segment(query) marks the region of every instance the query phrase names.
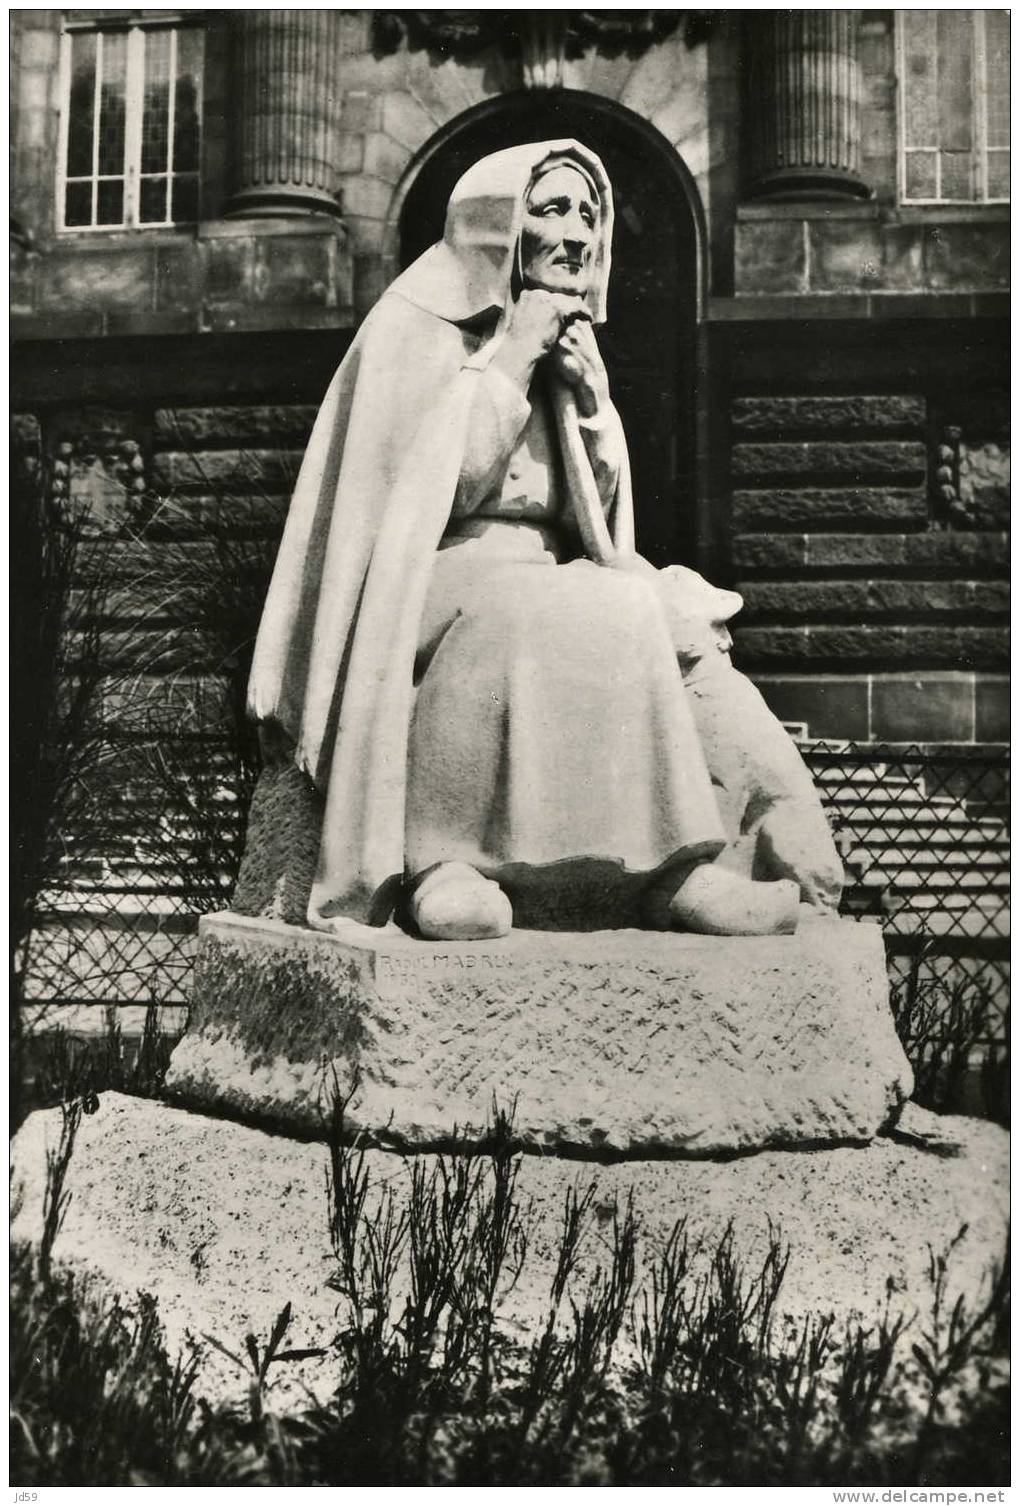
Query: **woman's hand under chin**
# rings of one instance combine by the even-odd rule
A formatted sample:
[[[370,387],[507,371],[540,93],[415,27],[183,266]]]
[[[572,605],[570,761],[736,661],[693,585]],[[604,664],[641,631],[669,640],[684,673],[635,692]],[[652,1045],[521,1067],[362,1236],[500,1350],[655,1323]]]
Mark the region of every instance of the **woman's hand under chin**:
[[[552,351],[572,320],[580,321],[588,318],[581,296],[527,287],[509,309],[505,333],[492,364],[516,381],[526,392],[536,365]]]
[[[609,389],[608,378],[591,322],[586,318],[575,318],[562,331],[549,356],[553,371],[568,386],[573,390],[579,411],[584,418],[592,418],[609,402]]]

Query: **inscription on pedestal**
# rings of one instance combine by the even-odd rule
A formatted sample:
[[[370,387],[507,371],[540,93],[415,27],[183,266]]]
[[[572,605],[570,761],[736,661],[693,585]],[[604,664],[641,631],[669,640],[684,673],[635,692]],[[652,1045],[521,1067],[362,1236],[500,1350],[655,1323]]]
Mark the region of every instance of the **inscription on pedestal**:
[[[492,975],[514,967],[516,961],[512,955],[493,951],[427,950],[423,949],[418,953],[381,953],[376,956],[374,966],[374,979],[381,993],[386,993],[412,980],[422,978],[447,978],[472,973]]]

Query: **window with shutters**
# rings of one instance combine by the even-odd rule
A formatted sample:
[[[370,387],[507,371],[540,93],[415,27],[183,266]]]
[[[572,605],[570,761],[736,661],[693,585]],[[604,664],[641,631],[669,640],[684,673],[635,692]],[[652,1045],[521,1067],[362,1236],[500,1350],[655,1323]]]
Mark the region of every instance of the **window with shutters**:
[[[199,219],[201,104],[203,35],[199,26],[160,19],[119,24],[69,24],[63,39],[57,225],[66,231],[170,225]]]
[[[909,203],[1007,202],[1010,198],[1009,85],[1009,12],[1005,10],[904,10],[897,12],[900,161],[900,199]]]

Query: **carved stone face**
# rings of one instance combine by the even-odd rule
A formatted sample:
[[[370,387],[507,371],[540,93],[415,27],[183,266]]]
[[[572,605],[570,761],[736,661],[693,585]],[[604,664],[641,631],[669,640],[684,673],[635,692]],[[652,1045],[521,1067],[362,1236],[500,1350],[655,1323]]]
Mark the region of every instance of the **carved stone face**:
[[[588,288],[591,258],[599,217],[599,205],[586,176],[565,163],[553,168],[539,177],[531,187],[526,205],[521,242],[521,270],[524,287],[582,296]]]

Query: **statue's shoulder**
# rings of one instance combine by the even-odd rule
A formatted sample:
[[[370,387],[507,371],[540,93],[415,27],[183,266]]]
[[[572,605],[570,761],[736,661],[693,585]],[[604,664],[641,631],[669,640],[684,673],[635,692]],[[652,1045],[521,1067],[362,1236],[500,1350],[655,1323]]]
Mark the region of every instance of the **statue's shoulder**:
[[[459,326],[421,307],[403,296],[400,292],[391,290],[384,293],[374,306],[367,318],[363,327],[366,336],[381,339],[420,339],[461,352],[466,348],[466,334]]]

